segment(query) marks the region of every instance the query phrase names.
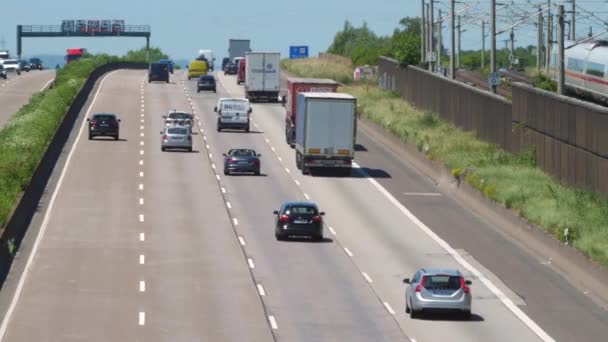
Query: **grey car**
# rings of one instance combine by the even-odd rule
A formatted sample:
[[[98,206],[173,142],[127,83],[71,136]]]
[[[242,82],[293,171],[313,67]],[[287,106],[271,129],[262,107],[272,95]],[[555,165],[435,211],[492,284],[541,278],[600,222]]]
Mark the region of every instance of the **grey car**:
[[[171,127],[167,127],[161,132],[162,136],[161,141],[161,151],[164,151],[168,149],[185,149],[192,153],[192,137],[191,133],[190,128],[186,127],[173,126]]]
[[[453,269],[436,269],[422,268],[417,271],[412,278],[407,278],[402,281],[407,284],[405,295],[405,312],[410,314],[411,318],[415,318],[424,311],[431,311],[454,312],[461,313],[467,320],[471,315],[471,305],[472,297],[470,287],[471,281],[465,280],[462,274],[457,270]]]
[[[260,175],[260,158],[261,154],[256,153],[256,151],[251,149],[231,149],[227,154],[223,154],[224,158],[224,174],[228,175],[232,173],[253,173],[256,175]]]

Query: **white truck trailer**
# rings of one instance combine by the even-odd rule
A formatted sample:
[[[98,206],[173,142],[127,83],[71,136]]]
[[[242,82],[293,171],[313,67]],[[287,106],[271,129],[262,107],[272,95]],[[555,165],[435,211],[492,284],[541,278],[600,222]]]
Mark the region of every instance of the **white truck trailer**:
[[[326,168],[336,170],[344,174],[350,174],[355,151],[356,129],[356,98],[351,95],[342,93],[312,93],[304,92],[298,94],[296,122],[296,139],[295,143],[296,163],[302,174],[308,174],[312,168],[319,169]]]
[[[245,96],[252,102],[263,100],[274,102],[278,102],[280,87],[280,53],[268,52],[250,52],[246,54],[245,73]]]

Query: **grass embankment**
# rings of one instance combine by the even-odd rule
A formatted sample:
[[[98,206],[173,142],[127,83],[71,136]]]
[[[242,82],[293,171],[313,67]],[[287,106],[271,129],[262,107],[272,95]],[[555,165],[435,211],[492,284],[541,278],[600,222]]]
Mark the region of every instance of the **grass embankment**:
[[[415,144],[420,151],[425,151],[430,159],[441,161],[456,177],[475,187],[486,196],[517,212],[529,221],[543,228],[561,241],[565,241],[563,234],[565,227],[569,228],[569,240],[573,246],[600,264],[608,267],[608,197],[600,194],[564,186],[536,167],[533,152],[512,155],[491,144],[478,140],[473,132],[465,132],[442,120],[434,113],[418,111],[404,101],[395,93],[384,91],[374,86],[354,84],[339,90],[358,97],[358,108],[361,114],[377,123],[405,142]],[[298,73],[308,68],[300,66],[287,70],[303,77],[310,75]],[[296,63],[315,65],[315,61],[299,61]]]
[[[26,105],[21,108],[6,124],[0,132],[0,231],[4,229],[10,211],[15,204],[20,193],[26,189],[35,170],[66,111],[82,85],[91,72],[100,65],[120,60],[116,57],[102,55],[89,58],[84,58],[69,64],[58,70],[53,88],[35,94]]]

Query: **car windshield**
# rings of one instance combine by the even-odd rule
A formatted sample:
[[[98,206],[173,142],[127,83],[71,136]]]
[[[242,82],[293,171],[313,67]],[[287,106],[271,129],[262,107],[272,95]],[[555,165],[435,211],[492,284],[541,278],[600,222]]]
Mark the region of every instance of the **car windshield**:
[[[186,113],[182,113],[178,112],[176,113],[171,113],[169,114],[169,118],[174,119],[181,120],[185,120],[190,119],[190,114]]]
[[[439,275],[434,275],[430,276],[424,276],[424,282],[423,286],[427,289],[440,290],[455,290],[459,289],[461,285],[459,276]]]
[[[29,60],[31,61],[29,62],[34,63],[40,63],[40,59],[33,58]]]
[[[93,118],[95,120],[106,121],[113,120],[116,118],[112,115],[94,115]]]
[[[211,76],[202,76],[204,77],[200,77],[201,82],[202,81],[206,81],[213,82],[214,80],[215,79]]]
[[[243,150],[232,150],[228,153],[232,156],[239,156],[246,157],[255,156],[257,155],[255,151],[253,150],[241,149]]]
[[[169,128],[167,131],[168,134],[179,135],[187,135],[188,133],[188,129],[184,128]]]
[[[248,110],[248,103],[244,101],[233,100],[230,100],[226,101],[222,101],[221,103],[221,107],[222,111],[244,111]]]
[[[292,214],[295,215],[316,215],[318,210],[314,207],[310,206],[288,206],[285,210],[285,214],[288,215]]]

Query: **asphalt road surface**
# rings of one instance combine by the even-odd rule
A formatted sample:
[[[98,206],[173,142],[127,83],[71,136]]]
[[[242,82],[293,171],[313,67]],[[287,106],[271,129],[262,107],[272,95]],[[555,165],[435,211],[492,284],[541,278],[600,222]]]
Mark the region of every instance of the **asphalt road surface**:
[[[22,72],[20,76],[10,71],[6,80],[0,78],[0,129],[9,120],[11,116],[19,110],[22,106],[26,104],[34,93],[41,91],[44,87],[49,85],[50,81],[55,78],[55,70],[43,70],[41,71],[35,70],[28,72]]]
[[[218,93],[196,92],[194,81],[187,81],[181,71],[172,75],[172,83],[144,83],[145,71],[117,71],[106,76],[91,104],[90,112],[116,112],[121,118],[121,140],[87,140],[85,127],[77,126],[72,134],[73,150],[65,152],[65,168],[56,169],[58,188],[50,187],[43,208],[33,224],[40,223],[41,229],[30,229],[26,240],[38,242],[33,259],[19,254],[17,263],[27,264],[25,275],[10,274],[8,280],[20,296],[10,298],[9,314],[0,331],[4,341],[442,341],[601,341],[608,331],[606,313],[552,272],[485,226],[482,220],[440,194],[426,179],[400,163],[364,130],[359,130],[358,166],[350,177],[302,176],[295,167],[294,152],[284,141],[284,108],[277,104],[254,104],[252,132],[215,131],[217,98],[244,95],[233,76],[218,75]],[[468,322],[450,315],[426,316],[413,320],[405,313],[403,279],[421,267],[458,267],[473,284],[473,317]],[[319,244],[305,240],[279,241],[274,239],[272,211],[288,200],[313,200],[326,212],[325,240]],[[193,111],[198,119],[193,152],[160,152],[161,116],[173,109]],[[223,176],[221,155],[231,148],[252,148],[262,154],[262,176]],[[461,234],[448,232],[453,225]],[[539,287],[545,281],[546,293]]]

